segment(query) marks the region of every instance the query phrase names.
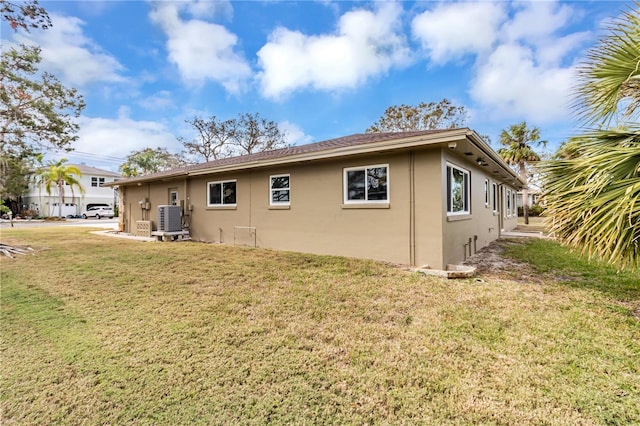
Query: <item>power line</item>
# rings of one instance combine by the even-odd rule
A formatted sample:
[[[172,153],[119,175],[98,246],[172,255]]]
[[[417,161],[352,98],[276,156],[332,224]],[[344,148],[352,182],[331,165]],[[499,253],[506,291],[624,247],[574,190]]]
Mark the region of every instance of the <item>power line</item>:
[[[76,157],[85,158],[91,160],[99,160],[107,162],[118,163],[120,164],[125,162],[126,160],[125,158],[110,156],[102,155],[91,153],[74,150],[72,151],[66,151],[58,149],[52,149],[51,151],[59,154],[63,154]]]

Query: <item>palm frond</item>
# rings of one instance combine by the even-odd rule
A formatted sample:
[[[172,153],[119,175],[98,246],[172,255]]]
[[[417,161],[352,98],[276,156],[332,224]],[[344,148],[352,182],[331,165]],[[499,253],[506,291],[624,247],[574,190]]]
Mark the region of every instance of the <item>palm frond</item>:
[[[640,3],[638,3],[612,22],[608,29],[609,33],[593,48],[587,54],[586,60],[578,69],[578,87],[576,99],[574,105],[579,118],[588,124],[601,123],[608,125],[614,117],[620,115],[624,118],[633,116],[640,104]],[[626,107],[623,112],[621,102],[626,100]]]
[[[573,158],[552,160],[542,165],[545,182],[545,200],[548,214],[553,218],[552,231],[557,237],[589,257],[600,257],[622,268],[640,268],[640,128],[635,127],[630,129],[612,129],[592,131],[576,138],[579,145],[579,155]]]

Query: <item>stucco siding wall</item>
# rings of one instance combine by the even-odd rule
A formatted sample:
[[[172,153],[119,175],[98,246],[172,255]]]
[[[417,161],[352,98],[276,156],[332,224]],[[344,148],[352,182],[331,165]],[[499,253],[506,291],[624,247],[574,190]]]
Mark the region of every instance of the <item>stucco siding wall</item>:
[[[192,237],[197,240],[252,245],[268,248],[324,254],[340,255],[404,263],[409,263],[409,231],[407,154],[400,154],[382,158],[377,156],[339,161],[313,163],[221,175],[210,178],[192,179],[189,184],[192,209]],[[343,168],[383,164],[389,164],[389,190],[390,202],[388,208],[375,208],[367,205],[347,207],[343,205]],[[235,179],[237,183],[237,205],[235,209],[206,208],[207,182]],[[291,203],[288,208],[270,206],[269,176],[289,174]]]
[[[252,224],[257,228],[258,245],[288,250],[359,257],[403,263],[409,262],[408,198],[406,168],[407,154],[400,154],[395,156],[358,158],[335,162],[327,162],[311,165],[303,165],[290,169],[282,168],[255,174],[254,200],[258,200],[252,216]],[[389,201],[388,208],[379,208],[375,205],[344,205],[343,192],[343,168],[368,166],[388,163]],[[273,210],[269,208],[269,175],[287,173],[291,174],[291,205],[289,210]]]
[[[517,213],[517,207],[516,198],[517,190],[506,182],[501,187],[501,192],[500,213],[502,221],[502,231],[510,231],[517,227],[518,222]]]
[[[505,217],[503,196],[499,196],[499,212],[494,212],[492,202],[492,183],[500,184],[484,167],[476,165],[475,158],[438,147],[379,155],[371,154],[273,167],[189,177],[125,187],[126,230],[134,233],[136,220],[152,220],[157,230],[157,206],[169,203],[169,189],[178,190],[178,203],[182,202],[193,239],[199,241],[253,246],[283,250],[364,258],[442,269],[448,264],[457,264],[498,237],[501,224],[506,231],[517,225],[517,217]],[[388,203],[355,205],[344,202],[344,168],[388,165]],[[446,171],[448,162],[467,171],[470,177],[470,214],[456,217],[447,216],[447,186]],[[236,181],[236,206],[208,206],[209,182],[227,182]],[[290,206],[270,206],[270,178],[274,175],[289,175]],[[138,201],[149,199],[151,208],[143,214]],[[485,178],[490,184],[489,206],[485,205]],[[505,186],[497,186],[502,193]]]
[[[443,267],[447,264],[458,264],[471,254],[471,255],[499,237],[500,221],[499,213],[494,213],[492,205],[492,183],[497,181],[481,167],[475,165],[475,163],[459,156],[455,156],[443,150],[440,186],[443,188],[441,192],[443,205],[446,206],[447,189],[446,170],[448,163],[468,171],[470,180],[470,215],[460,217],[448,215],[446,207],[442,209],[442,219],[444,232]],[[489,204],[485,206],[485,179],[489,181]]]
[[[141,186],[128,186],[121,190],[120,192],[122,203],[124,210],[119,212],[123,222],[124,222],[124,228],[126,232],[134,233],[136,229],[135,221],[143,220],[142,214],[142,210],[138,202],[146,198],[148,193],[148,185],[145,184]]]
[[[250,215],[252,206],[251,191],[252,180],[250,172],[237,172],[192,178],[189,182],[189,200],[192,206],[191,221],[192,238],[201,241],[234,244],[234,227],[251,227]],[[236,180],[236,206],[208,207],[208,182],[224,182]]]
[[[442,269],[443,243],[442,237],[443,223],[443,213],[445,206],[441,192],[442,169],[439,149],[433,149],[416,152],[414,165],[415,175],[415,223],[416,231],[415,264],[420,267],[427,266],[437,269]]]

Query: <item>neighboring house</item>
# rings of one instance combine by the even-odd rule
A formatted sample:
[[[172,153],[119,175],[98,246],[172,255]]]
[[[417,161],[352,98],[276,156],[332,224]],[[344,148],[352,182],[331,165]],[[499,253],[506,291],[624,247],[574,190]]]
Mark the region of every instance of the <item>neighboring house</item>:
[[[69,164],[78,168],[82,174],[78,179],[85,190],[84,195],[76,186],[73,190],[66,184],[64,188],[64,204],[62,208],[62,216],[71,215],[75,216],[90,207],[100,204],[108,205],[113,208],[117,206],[117,189],[109,186],[103,186],[108,183],[112,183],[122,177],[119,173],[109,171],[87,166],[83,164]],[[23,203],[26,209],[30,210],[34,215],[43,216],[59,216],[59,196],[57,187],[52,187],[49,195],[43,185],[37,185],[33,177],[31,178],[28,195],[23,197]]]
[[[117,182],[120,192],[121,230],[135,234],[138,221],[151,221],[157,229],[159,205],[177,204],[183,207],[183,220],[193,239],[201,241],[254,246],[284,250],[365,258],[403,264],[445,269],[447,264],[455,264],[499,237],[501,230],[512,230],[517,224],[516,193],[524,185],[517,175],[474,131],[465,128],[452,130],[359,134],[312,144],[218,160]]]
[[[535,204],[538,204],[540,199],[541,194],[540,190],[536,188],[530,187],[528,191],[528,206],[530,207]],[[523,196],[522,192],[518,192],[516,201],[518,209],[523,207]]]

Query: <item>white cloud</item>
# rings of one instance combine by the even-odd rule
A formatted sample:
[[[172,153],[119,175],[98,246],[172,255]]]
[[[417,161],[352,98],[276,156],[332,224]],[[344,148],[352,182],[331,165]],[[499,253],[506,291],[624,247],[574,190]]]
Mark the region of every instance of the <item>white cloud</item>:
[[[470,57],[474,61],[473,76],[470,82],[469,92],[476,105],[475,109],[478,114],[496,119],[526,119],[538,122],[562,121],[566,119],[570,93],[575,82],[573,66],[576,51],[587,38],[588,33],[559,34],[575,16],[576,12],[573,7],[550,1],[540,2],[504,3],[477,2],[443,3],[417,16],[412,22],[412,34],[422,45],[432,63],[442,65],[461,58]]]
[[[193,85],[199,85],[208,80],[214,81],[223,85],[228,92],[235,93],[241,91],[244,82],[251,74],[251,68],[241,54],[237,53],[234,49],[238,43],[238,39],[236,35],[228,31],[225,27],[198,19],[184,20],[180,17],[180,11],[186,10],[195,16],[210,16],[216,11],[210,8],[214,7],[216,2],[202,2],[165,2],[153,3],[154,7],[150,15],[152,21],[158,24],[168,37],[167,48],[170,61],[176,64],[184,81]]]
[[[518,43],[525,46],[531,46],[535,51],[535,58],[538,63],[553,66],[558,65],[590,36],[587,32],[572,33],[565,36],[556,35],[572,20],[576,13],[572,7],[549,1],[543,2],[530,2],[519,4],[520,8],[515,14],[513,18],[503,25],[501,31],[503,43]]]
[[[114,119],[108,118],[96,118],[84,116],[79,117],[78,122],[80,126],[79,138],[74,144],[74,148],[80,152],[93,154],[99,157],[112,157],[125,158],[131,151],[138,150],[148,147],[165,147],[172,151],[177,151],[179,143],[175,137],[164,123],[152,121],[137,121],[128,117],[128,112],[126,108],[122,108],[118,117]]]
[[[72,86],[86,86],[92,83],[101,82],[122,82],[126,80],[121,74],[124,68],[117,59],[105,52],[92,40],[84,35],[83,28],[84,22],[77,18],[69,16],[67,17],[51,14],[51,18],[54,25],[44,32],[33,32],[25,36],[15,36],[22,42],[33,42],[42,48],[41,54],[42,58],[41,69],[51,72],[63,82]]]
[[[183,5],[188,13],[190,13],[193,17],[204,18],[211,18],[217,15],[223,15],[225,18],[230,19],[233,13],[233,9],[231,3],[226,0],[218,0],[214,1],[208,0],[192,0],[187,2],[183,2]]]
[[[587,32],[577,32],[561,37],[552,38],[540,43],[535,46],[536,56],[538,63],[545,66],[560,66],[569,59],[569,63],[564,66],[570,66],[573,61],[572,56],[584,43],[590,39],[590,34]]]
[[[302,145],[310,143],[314,140],[312,136],[305,134],[301,128],[295,124],[285,120],[285,121],[278,123],[278,128],[285,133],[285,140],[287,144],[292,145]]]
[[[575,79],[573,68],[550,67],[546,68],[536,64],[533,50],[527,47],[515,44],[500,45],[479,68],[470,90],[471,96],[493,116],[510,117],[519,117],[538,122],[562,121],[566,119],[570,90]]]
[[[484,52],[490,49],[498,37],[499,24],[506,18],[506,12],[502,4],[485,2],[475,3],[464,2],[462,3],[444,3],[439,5],[432,11],[426,11],[416,16],[412,22],[412,34],[430,54],[430,60],[436,63],[444,63],[452,59],[456,59],[466,54],[474,54]]]
[[[573,9],[567,5],[561,5],[553,1],[529,1],[531,2],[517,3],[514,4],[521,6],[512,19],[504,24],[501,30],[502,35],[508,42],[525,41],[529,43],[547,39],[551,35],[564,26],[571,17],[573,13]]]
[[[176,106],[176,101],[174,97],[171,92],[166,90],[162,90],[151,95],[139,101],[139,105],[149,110],[164,110],[168,108],[172,108]]]
[[[513,17],[502,25],[500,42],[488,56],[479,56],[476,65],[476,74],[471,84],[470,93],[473,99],[493,116],[521,118],[543,123],[565,120],[569,113],[568,106],[575,81],[574,54],[588,37],[588,33],[580,32],[558,35],[559,31],[567,25],[576,13],[572,7],[552,2],[528,2],[522,4]]]
[[[348,12],[341,17],[335,34],[328,35],[310,36],[281,27],[273,31],[268,42],[257,53],[262,70],[258,75],[263,96],[276,99],[301,88],[310,88],[322,90],[348,89],[358,86],[370,78],[387,72],[391,67],[406,65],[409,61],[409,51],[404,37],[399,30],[402,7],[395,3],[384,3],[374,12],[361,9]]]

